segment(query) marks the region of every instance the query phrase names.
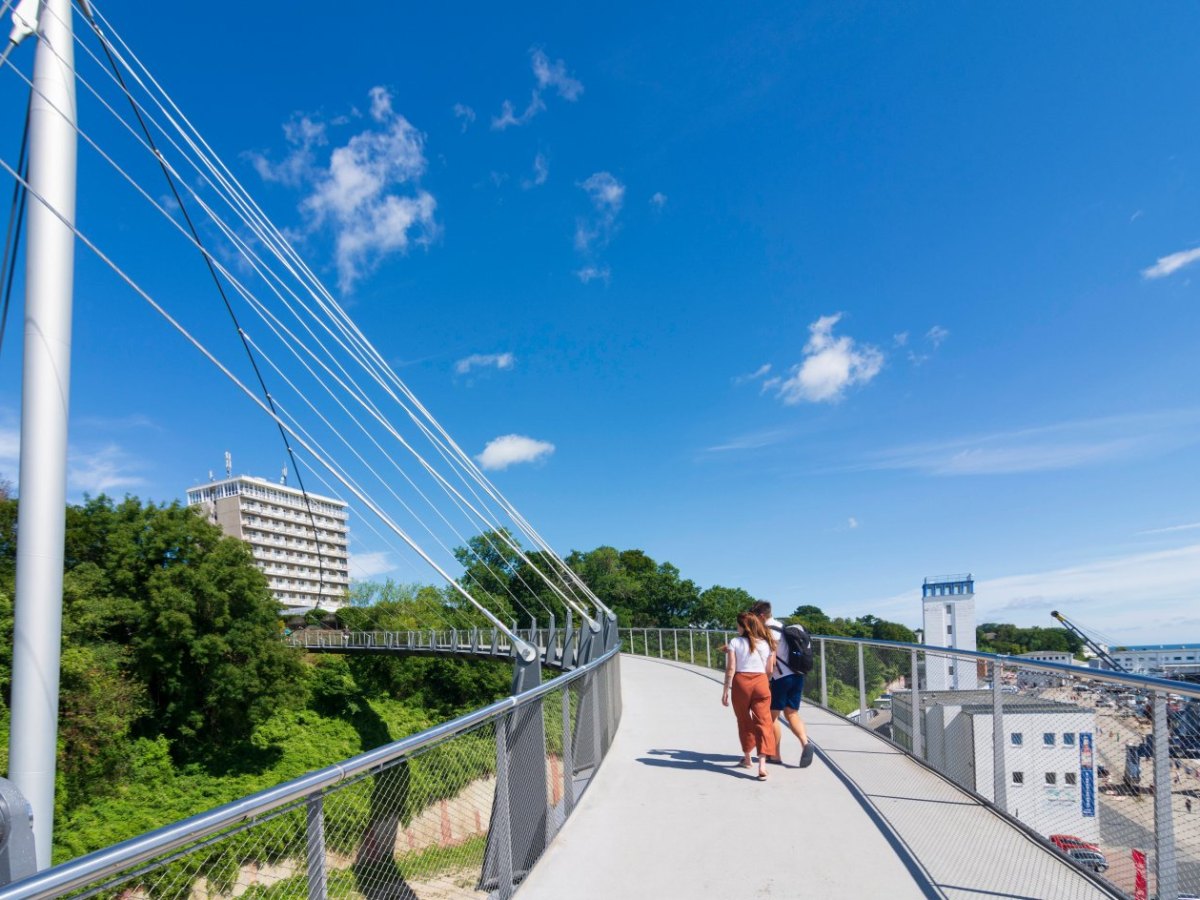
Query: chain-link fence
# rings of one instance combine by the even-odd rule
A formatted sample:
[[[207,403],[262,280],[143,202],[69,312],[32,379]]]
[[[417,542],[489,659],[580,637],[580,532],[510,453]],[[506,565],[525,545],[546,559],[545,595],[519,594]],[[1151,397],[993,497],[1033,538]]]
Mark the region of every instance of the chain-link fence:
[[[523,693],[417,735],[1,888],[1,900],[66,896],[195,900],[238,897],[244,900],[342,898],[417,900],[511,896],[568,816],[606,754],[620,719],[619,652],[614,648],[593,661]]]
[[[1075,666],[1068,654],[1036,653],[1020,658],[951,651],[892,642],[816,636],[814,668],[806,680],[805,698],[869,729],[995,807],[1015,825],[1054,848],[1067,861],[1099,877],[1123,894],[1140,900],[1200,897],[1200,685]],[[721,649],[732,635],[728,631],[621,629],[621,643],[626,652],[716,668],[725,665]]]

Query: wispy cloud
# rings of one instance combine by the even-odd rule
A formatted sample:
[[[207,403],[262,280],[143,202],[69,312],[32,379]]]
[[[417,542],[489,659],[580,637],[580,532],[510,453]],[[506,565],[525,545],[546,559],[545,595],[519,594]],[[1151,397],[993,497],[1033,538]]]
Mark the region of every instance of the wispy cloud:
[[[71,448],[68,460],[68,484],[74,490],[90,494],[108,493],[127,490],[146,484],[145,479],[138,473],[142,468],[142,464],[119,446],[110,443],[95,450]]]
[[[339,286],[349,292],[360,279],[374,270],[386,255],[406,252],[412,244],[427,245],[438,233],[435,198],[419,185],[426,168],[423,134],[393,109],[391,94],[381,86],[370,90],[369,126],[330,152],[327,165],[316,162],[316,151],[330,143],[327,125],[299,115],[283,127],[292,150],[282,163],[272,164],[262,154],[250,156],[261,177],[308,191],[300,205],[310,233],[327,227],[334,233]]]
[[[1069,422],[1046,426],[893,448],[870,455],[858,468],[912,470],[939,476],[1016,474],[1076,468],[1154,454],[1200,441],[1200,414],[1172,411]]]
[[[852,516],[848,518],[847,524],[847,528],[851,530],[857,529],[859,526],[859,521],[854,517]]]
[[[491,127],[495,130],[504,130],[510,127],[525,125],[546,108],[543,96],[552,87],[559,97],[569,102],[575,102],[584,92],[583,84],[568,73],[565,61],[561,59],[551,62],[543,50],[536,48],[531,51],[531,66],[536,86],[531,92],[530,101],[519,115],[516,111],[516,106],[509,100],[503,100],[500,113],[492,118]]]
[[[485,470],[502,470],[516,464],[537,462],[545,459],[555,451],[555,446],[551,443],[516,434],[510,434],[495,438],[487,444],[482,452],[475,458]]]
[[[788,377],[769,381],[769,389],[774,389],[785,404],[794,405],[804,402],[838,402],[849,387],[868,384],[882,369],[884,358],[878,349],[870,345],[859,345],[851,336],[834,337],[833,330],[843,315],[839,313],[819,318],[809,326],[810,337],[804,349],[804,360],[790,369]]]
[[[455,364],[455,372],[459,374],[468,374],[473,368],[481,368],[494,367],[499,370],[511,369],[515,361],[514,355],[510,352],[495,354],[474,354],[459,360]]]
[[[590,217],[577,219],[575,238],[575,246],[579,251],[588,252],[594,248],[602,247],[608,243],[616,228],[617,218],[623,206],[625,186],[609,172],[602,171],[593,174],[579,185],[588,195],[593,205],[594,215]]]
[[[92,495],[125,491],[148,483],[141,473],[145,470],[145,463],[117,444],[112,442],[101,445],[73,444],[68,448],[67,474],[68,488],[74,494],[88,493]],[[0,476],[16,483],[19,475],[20,461],[20,431],[16,425],[0,426]]]
[[[1047,571],[976,580],[977,622],[997,621],[1025,625],[1053,626],[1049,613],[1057,609],[1095,631],[1127,644],[1174,640],[1181,629],[1193,634],[1200,626],[1196,602],[1197,576],[1200,566],[1200,543],[1161,551],[1106,557]],[[921,606],[919,587],[883,600],[869,602],[876,615],[898,615],[902,621],[919,622]],[[868,608],[857,602],[856,608]]]
[[[611,277],[611,269],[606,265],[599,266],[589,264],[582,267],[574,272],[576,276],[583,284],[587,284],[594,280],[599,280],[608,285]]]
[[[935,349],[939,347],[950,335],[949,330],[939,325],[933,325],[925,335],[927,341],[931,343]]]
[[[767,363],[762,365],[753,372],[736,376],[732,379],[734,386],[740,386],[766,377],[770,372],[772,368],[771,364]]]
[[[660,211],[667,205],[668,197],[664,194],[660,192],[656,192],[650,196],[649,202],[650,206],[656,211]]]
[[[1154,265],[1143,269],[1141,273],[1144,279],[1151,280],[1166,277],[1187,266],[1191,265],[1200,259],[1200,246],[1187,250],[1181,251],[1159,258]]]
[[[465,133],[471,125],[476,119],[476,111],[471,107],[461,103],[456,103],[453,108],[453,113],[456,118],[460,120],[462,133]]]
[[[908,344],[909,336],[909,331],[903,331],[893,335],[893,344],[897,347],[902,347]]]
[[[542,185],[547,181],[549,173],[548,161],[544,154],[539,152],[535,156],[532,166],[532,177],[522,180],[522,188],[527,189]]]
[[[361,580],[367,580],[394,570],[398,567],[387,551],[358,553],[349,553],[349,567],[353,578]]]
[[[717,453],[758,449],[776,444],[788,438],[792,433],[787,429],[770,429],[751,433],[733,438],[721,444],[706,448],[706,452]]]
[[[1200,529],[1200,522],[1197,522],[1140,531],[1136,533],[1139,535],[1145,535],[1175,533],[1185,531]]]

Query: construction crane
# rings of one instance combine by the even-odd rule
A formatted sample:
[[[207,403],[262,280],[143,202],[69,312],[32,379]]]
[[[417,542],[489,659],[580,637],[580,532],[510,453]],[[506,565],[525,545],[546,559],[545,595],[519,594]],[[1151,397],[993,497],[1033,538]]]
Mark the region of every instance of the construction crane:
[[[1126,668],[1117,662],[1109,653],[1107,648],[1093,640],[1088,634],[1057,611],[1052,611],[1051,616],[1058,621],[1066,628],[1080,638],[1096,655],[1102,661],[1111,669],[1118,672],[1128,672]]]

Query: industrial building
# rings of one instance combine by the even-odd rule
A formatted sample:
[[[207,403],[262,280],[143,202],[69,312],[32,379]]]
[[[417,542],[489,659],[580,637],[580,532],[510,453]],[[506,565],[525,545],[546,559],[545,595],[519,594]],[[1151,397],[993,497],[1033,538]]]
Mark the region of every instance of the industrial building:
[[[1069,834],[1095,843],[1100,835],[1094,763],[1095,713],[1090,709],[1031,696],[1005,695],[1002,718],[1006,811],[1043,835]],[[989,690],[935,691],[921,693],[919,723],[926,762],[955,782],[993,802],[995,798],[993,724],[994,718],[993,693]],[[892,698],[892,725],[895,742],[911,752],[913,748],[913,714],[911,694],[897,691]]]
[[[950,649],[973,651],[977,650],[976,635],[974,582],[971,574],[927,577],[922,586],[923,622],[923,641],[927,648],[945,647]],[[979,685],[974,661],[927,652],[925,656],[925,681],[929,690],[973,690]]]

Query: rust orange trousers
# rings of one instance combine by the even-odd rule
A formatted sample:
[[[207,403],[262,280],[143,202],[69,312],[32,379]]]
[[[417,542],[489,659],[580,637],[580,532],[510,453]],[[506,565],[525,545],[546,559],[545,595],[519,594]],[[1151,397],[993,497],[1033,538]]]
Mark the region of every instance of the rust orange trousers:
[[[740,741],[743,752],[749,753],[756,748],[760,756],[776,757],[775,735],[770,708],[771,696],[768,676],[764,673],[735,673],[731,693],[731,703],[736,716]]]

